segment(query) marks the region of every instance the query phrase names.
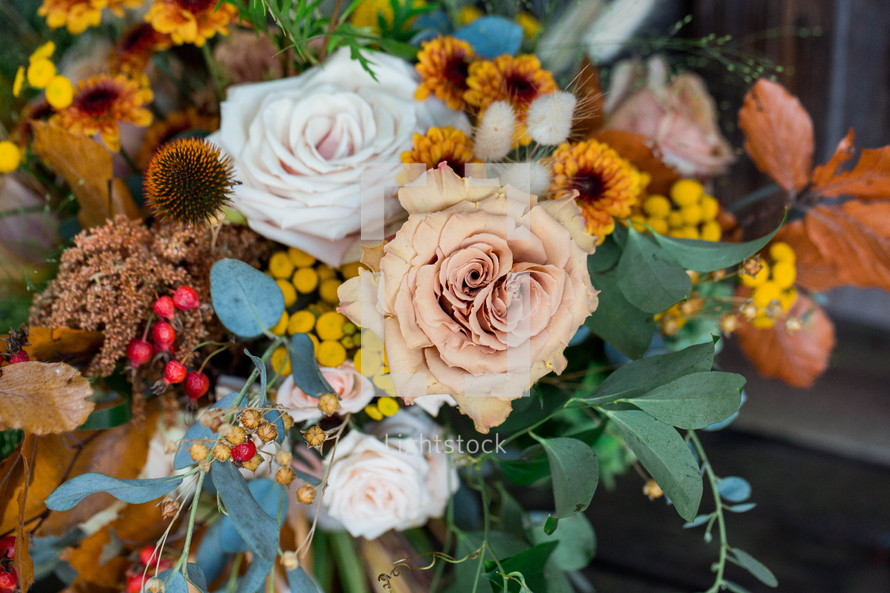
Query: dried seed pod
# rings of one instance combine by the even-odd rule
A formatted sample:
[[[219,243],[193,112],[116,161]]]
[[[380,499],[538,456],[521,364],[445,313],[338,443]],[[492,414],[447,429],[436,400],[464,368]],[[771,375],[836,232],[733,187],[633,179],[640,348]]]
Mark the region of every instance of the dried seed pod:
[[[247,436],[245,431],[242,427],[234,426],[231,430],[227,436],[225,437],[227,441],[233,445],[237,445],[242,443],[246,441]]]
[[[241,425],[247,429],[252,430],[258,427],[262,421],[262,416],[256,410],[246,410],[240,414],[239,419]]]
[[[276,461],[279,465],[287,467],[291,465],[293,458],[292,454],[289,451],[282,450],[277,453],[276,457]]]
[[[228,445],[223,442],[219,442],[213,447],[212,452],[214,456],[217,460],[222,462],[227,461],[232,457],[231,449]]]
[[[340,402],[336,395],[332,393],[322,394],[319,400],[317,407],[325,416],[329,416],[335,413],[340,407]]]
[[[297,491],[296,495],[299,502],[306,504],[311,504],[314,500],[316,493],[316,491],[314,487],[308,484],[303,484]]]
[[[314,425],[302,432],[304,439],[310,447],[320,447],[326,441],[326,433],[319,426]]]
[[[209,454],[209,449],[204,443],[200,442],[196,442],[189,447],[189,452],[193,461],[200,461],[206,459]]]
[[[287,466],[283,466],[277,470],[275,478],[278,483],[288,487],[292,483],[296,476],[294,471],[291,467]]]
[[[277,428],[272,424],[267,422],[262,422],[258,427],[256,432],[256,436],[264,442],[274,441],[278,436]]]
[[[251,471],[256,471],[261,464],[263,460],[261,455],[257,453],[257,454],[247,461],[241,463],[243,467]]]

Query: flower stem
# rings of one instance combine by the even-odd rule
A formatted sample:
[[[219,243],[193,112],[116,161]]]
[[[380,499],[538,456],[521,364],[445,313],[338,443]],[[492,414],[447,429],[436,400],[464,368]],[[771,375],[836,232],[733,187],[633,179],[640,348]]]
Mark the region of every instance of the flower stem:
[[[185,543],[177,568],[179,568],[184,576],[187,576],[188,557],[196,519],[199,499],[202,489],[203,483],[206,473],[200,471],[198,478],[194,494],[193,493],[192,503]]]
[[[712,468],[702,445],[694,431],[689,431],[687,436],[699,455],[713,495],[715,504],[715,515],[718,527],[720,540],[720,552],[716,570],[715,581],[706,593],[717,593],[721,590],[727,558],[728,545],[723,507],[717,484],[717,477]]]

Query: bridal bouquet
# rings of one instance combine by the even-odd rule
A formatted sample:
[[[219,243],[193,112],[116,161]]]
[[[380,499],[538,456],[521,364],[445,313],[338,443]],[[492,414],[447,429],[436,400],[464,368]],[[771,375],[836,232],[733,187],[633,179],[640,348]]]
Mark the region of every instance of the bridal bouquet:
[[[805,110],[758,61],[737,65],[746,93],[738,118],[746,154],[775,184],[733,206],[722,200],[713,183],[742,154],[724,138],[706,81],[665,54],[640,60],[631,33],[645,16],[624,2],[484,13],[473,4],[416,0],[44,0],[37,6],[15,1],[3,9],[19,27],[4,60],[0,161],[4,338],[0,384],[0,591],[48,590],[141,592],[588,591],[595,580],[595,533],[585,513],[599,487],[642,476],[640,504],[664,504],[715,544],[713,591],[745,592],[745,580],[777,586],[771,570],[729,540],[725,516],[753,509],[748,482],[711,465],[696,431],[724,428],[740,411],[745,380],[714,362],[725,341],[735,339],[761,372],[803,388],[826,369],[835,334],[814,293],[842,284],[890,287],[890,147],[855,154],[852,130],[829,162],[813,167],[813,124]],[[716,52],[730,40],[709,38],[684,42]],[[671,48],[683,20],[656,47]]]

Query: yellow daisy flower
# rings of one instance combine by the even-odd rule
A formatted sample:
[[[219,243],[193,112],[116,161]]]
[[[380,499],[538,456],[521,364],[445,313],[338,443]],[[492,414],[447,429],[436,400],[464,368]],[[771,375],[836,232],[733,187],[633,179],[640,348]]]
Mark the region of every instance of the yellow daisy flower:
[[[200,47],[209,39],[218,33],[222,35],[228,35],[228,25],[238,17],[237,9],[233,5],[225,3],[219,4],[217,0],[154,0],[145,18],[158,32],[169,35],[176,45],[190,43]]]
[[[465,164],[481,162],[473,154],[473,140],[462,131],[449,126],[440,128],[434,127],[429,129],[426,134],[414,133],[412,150],[402,153],[401,157],[402,163],[422,163],[429,169],[437,167],[439,163],[444,161],[460,176],[464,176]]]
[[[449,109],[462,110],[467,106],[463,96],[469,88],[466,82],[471,62],[475,59],[474,50],[468,42],[454,38],[441,36],[434,40],[424,43],[418,55],[418,63],[416,68],[421,77],[421,82],[415,93],[415,99],[424,100],[432,94],[448,104]]]

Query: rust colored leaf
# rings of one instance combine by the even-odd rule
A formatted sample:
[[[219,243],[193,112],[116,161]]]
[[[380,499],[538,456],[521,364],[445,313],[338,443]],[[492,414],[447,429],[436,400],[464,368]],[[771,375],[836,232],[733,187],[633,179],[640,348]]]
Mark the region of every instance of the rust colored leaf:
[[[586,138],[602,127],[604,95],[600,86],[598,68],[585,58],[582,63],[572,85],[574,93],[578,101],[573,119],[571,138]]]
[[[66,328],[54,328],[32,327],[28,329],[28,345],[23,349],[28,353],[31,360],[43,362],[66,362],[71,364],[74,359],[83,356],[91,357],[101,346],[104,339],[102,332],[96,332]],[[0,352],[6,352],[6,343],[0,340]]]
[[[657,151],[643,135],[632,132],[617,130],[600,130],[589,137],[607,144],[642,171],[647,173],[652,177],[647,189],[649,194],[667,194],[672,184],[680,178],[680,174],[672,168],[666,165]]]
[[[741,349],[762,375],[771,378],[777,378],[794,387],[805,388],[812,386],[815,381],[827,368],[830,355],[835,345],[835,335],[833,323],[818,305],[805,296],[800,295],[788,315],[800,318],[804,326],[796,333],[789,333],[783,322],[777,322],[771,329],[757,329],[747,323],[741,324],[736,334]]]
[[[855,151],[854,143],[855,135],[852,128],[840,143],[836,151],[828,163],[814,169],[812,192],[825,197],[849,196],[865,200],[886,199],[890,196],[890,146],[871,150],[863,150],[858,162],[851,170],[838,172],[839,167],[854,157]]]
[[[32,146],[35,153],[55,172],[63,177],[80,205],[78,219],[82,227],[89,228],[103,224],[107,219],[121,213],[132,219],[141,218],[141,214],[123,180],[113,178],[112,156],[102,145],[88,137],[72,134],[63,129],[46,122],[33,122],[34,140]]]
[[[745,149],[758,169],[767,174],[789,193],[798,193],[809,184],[814,147],[812,120],[799,101],[779,84],[761,78],[747,94],[739,114],[739,125],[745,134]]]
[[[30,540],[25,529],[27,502],[30,487],[33,480],[33,470],[36,457],[36,438],[28,433],[24,438],[21,447],[24,477],[23,484],[16,498],[18,510],[18,515],[15,533],[14,567],[17,572],[19,586],[22,593],[26,593],[34,581],[34,564],[30,556],[29,545]]]
[[[797,271],[796,284],[809,291],[820,292],[834,288],[843,284],[834,263],[824,258],[817,247],[810,239],[805,228],[803,219],[799,219],[783,226],[776,235],[775,240],[787,243],[793,248],[796,254],[796,265]]]
[[[890,291],[890,202],[866,202],[851,201],[837,206],[818,206],[808,211],[804,221],[807,237],[817,249],[823,260],[830,263],[835,277],[835,286],[844,285],[881,288]]]
[[[60,363],[25,362],[4,367],[0,382],[0,429],[18,428],[37,435],[66,432],[74,429],[84,422],[96,405],[85,399],[93,394],[89,381],[71,366]]]

